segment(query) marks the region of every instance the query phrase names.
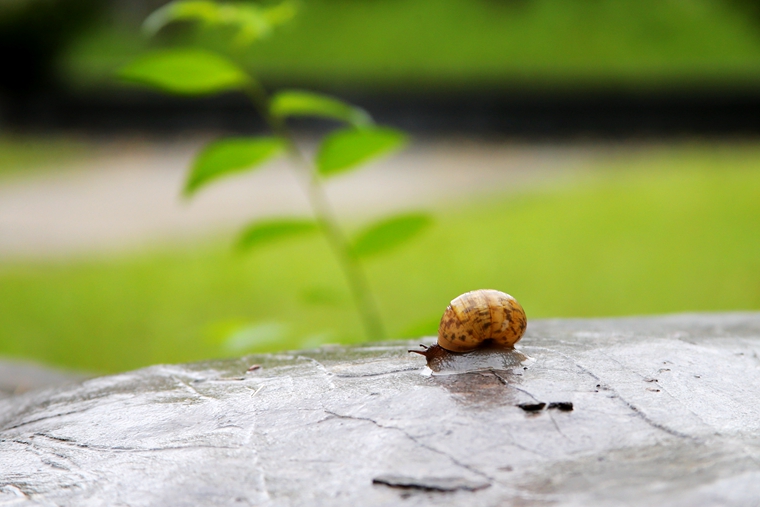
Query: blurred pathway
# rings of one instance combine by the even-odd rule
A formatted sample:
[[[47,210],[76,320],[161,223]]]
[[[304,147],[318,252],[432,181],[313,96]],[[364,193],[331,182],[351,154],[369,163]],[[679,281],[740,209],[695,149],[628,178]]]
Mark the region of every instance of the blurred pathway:
[[[122,143],[108,149],[107,154],[76,168],[55,172],[38,173],[26,178],[0,179],[0,257],[54,257],[142,248],[149,245],[188,240],[234,230],[252,218],[275,215],[308,214],[308,206],[300,187],[284,162],[273,162],[262,170],[220,181],[203,190],[191,202],[180,198],[180,189],[189,164],[202,141],[176,144]],[[542,185],[571,177],[594,150],[578,147],[524,146],[447,140],[416,144],[404,153],[373,164],[365,169],[330,181],[327,190],[337,212],[348,221],[393,210],[439,207],[480,196],[517,190],[534,185]]]

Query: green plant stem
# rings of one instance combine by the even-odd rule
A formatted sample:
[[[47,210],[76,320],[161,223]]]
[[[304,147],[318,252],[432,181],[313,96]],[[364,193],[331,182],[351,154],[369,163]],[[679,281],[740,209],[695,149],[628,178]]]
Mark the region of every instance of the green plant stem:
[[[386,337],[379,311],[363,269],[351,251],[349,243],[341,229],[314,168],[298,147],[290,130],[283,119],[271,115],[269,109],[269,97],[265,89],[254,80],[246,91],[258,111],[275,134],[286,142],[289,155],[294,162],[295,167],[301,168],[299,172],[311,207],[317,221],[336,257],[344,273],[369,340],[381,340]]]

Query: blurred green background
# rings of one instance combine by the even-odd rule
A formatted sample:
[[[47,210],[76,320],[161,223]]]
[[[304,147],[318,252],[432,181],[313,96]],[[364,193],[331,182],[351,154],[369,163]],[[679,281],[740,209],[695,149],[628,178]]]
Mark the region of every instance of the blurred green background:
[[[738,138],[632,140],[618,144],[572,140],[591,149],[572,177],[514,191],[507,187],[487,198],[444,200],[433,206],[437,224],[413,243],[367,263],[367,271],[391,337],[434,335],[440,313],[455,295],[476,288],[497,288],[517,296],[531,318],[609,316],[694,311],[760,310],[760,145],[752,135]],[[588,88],[757,90],[760,85],[760,12],[753,2],[713,0],[302,0],[298,17],[267,40],[236,55],[271,87],[294,85],[349,93],[394,90],[428,92],[453,90],[465,97],[485,91],[538,87],[563,92]],[[174,362],[364,340],[339,270],[320,238],[294,239],[242,256],[231,252],[231,236],[218,233],[175,244],[164,242],[107,253],[20,255],[1,250],[12,238],[0,238],[0,354],[90,371],[117,371],[158,362]],[[173,27],[151,42],[139,34],[139,22],[162,1],[120,2],[16,0],[0,7],[0,47],[5,53],[28,56],[2,77],[2,106],[11,107],[20,97],[33,102],[55,88],[81,93],[125,94],[112,72],[148,48],[181,43],[218,47],[220,34]],[[96,132],[22,131],[6,123],[0,142],[0,191],[10,195],[20,182],[43,181],[104,154],[104,139]],[[495,144],[515,142],[495,135],[475,141]],[[527,143],[527,149],[541,151],[552,147],[544,143]],[[12,225],[13,209],[0,219]],[[342,219],[349,230],[356,227],[349,216]]]
[[[607,84],[628,87],[683,85],[757,84],[760,73],[760,10],[752,1],[711,0],[301,0],[299,16],[268,40],[240,53],[240,59],[248,63],[265,82],[276,85],[297,83],[340,90],[357,86],[367,89],[423,87],[427,89],[503,87],[526,85],[560,87]],[[80,87],[108,85],[111,71],[138,54],[147,44],[135,28],[140,10],[133,6],[131,16],[113,10],[109,20],[92,26],[66,52],[61,64],[68,80]],[[165,34],[157,44],[190,40],[189,31],[178,27]],[[218,45],[218,33],[208,33],[191,39],[197,44]]]

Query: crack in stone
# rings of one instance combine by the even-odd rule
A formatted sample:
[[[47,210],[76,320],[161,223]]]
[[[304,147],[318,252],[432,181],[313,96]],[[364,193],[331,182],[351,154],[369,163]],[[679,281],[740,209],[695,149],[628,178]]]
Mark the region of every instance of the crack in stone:
[[[52,468],[62,470],[69,472],[75,472],[70,468],[54,462],[48,456],[52,455],[54,457],[65,461],[72,462],[70,457],[37,446],[30,442],[30,446],[32,450],[40,459],[42,463]],[[74,467],[79,468],[75,464]]]
[[[656,422],[651,419],[637,407],[623,398],[615,389],[610,389],[614,395],[645,420],[649,424],[666,432],[672,435],[682,438],[697,440],[694,436],[688,435]],[[629,369],[622,363],[613,357],[605,354],[606,357],[617,364],[623,369],[641,377],[643,381],[646,377],[637,372]],[[681,405],[684,408],[693,415],[703,424],[708,427],[711,427],[706,423],[690,409]],[[675,398],[666,391],[666,394],[675,400]],[[660,386],[658,387],[664,391],[664,387]]]
[[[679,403],[679,405],[693,415],[697,419],[705,426],[714,430],[709,424],[708,424],[691,409],[685,406],[675,397],[661,385],[658,382],[657,387],[666,394],[674,401]],[[637,375],[645,381],[648,381],[646,376],[642,375],[639,373],[629,369],[622,363],[618,360],[608,354],[604,354],[608,359],[616,363],[625,370]],[[695,438],[690,436],[684,435],[688,438]]]
[[[6,441],[28,446],[35,455],[39,457],[41,463],[56,470],[62,470],[74,474],[81,479],[83,483],[96,481],[101,476],[89,474],[80,466],[76,462],[72,457],[50,448],[44,447],[37,444],[32,440],[11,439]],[[70,464],[70,467],[52,461],[51,457],[57,458]]]
[[[258,424],[259,409],[253,404],[253,420],[250,425],[250,431],[248,431],[245,439],[241,445],[241,448],[250,448],[255,454],[255,468],[260,479],[261,489],[263,495],[267,501],[273,500],[267,482],[267,477],[264,466],[261,461],[261,455],[257,446]],[[262,384],[255,390],[251,387],[248,388],[252,390],[251,399],[259,394],[264,388],[266,384]]]
[[[324,375],[331,389],[336,387],[330,378],[335,375],[327,369],[321,362],[311,357],[304,355],[297,355],[295,359],[300,359],[308,361],[314,363],[318,371],[319,369]]]
[[[506,432],[509,436],[511,441],[510,444],[511,445],[526,452],[530,453],[545,459],[551,458],[546,454],[534,449],[528,448],[518,442],[515,438],[513,434],[510,430],[508,426],[502,426],[501,431]]]
[[[325,408],[324,412],[336,418],[369,422],[382,429],[388,429],[397,431],[413,442],[417,445],[434,453],[444,456],[457,466],[465,469],[481,477],[486,479],[490,482],[499,482],[487,474],[467,464],[462,462],[455,457],[443,451],[422,442],[402,428],[391,426],[385,426],[370,418],[345,415],[339,414]]]
[[[492,369],[488,371],[490,371],[502,384],[506,386],[514,389],[528,395],[537,402],[542,402],[538,398],[526,390],[509,383],[509,382],[498,374]]]
[[[638,417],[653,428],[660,430],[675,437],[692,440],[697,440],[695,437],[678,431],[657,422],[653,420],[643,412],[636,406],[622,397],[618,391],[610,387],[608,389],[614,398],[618,399]],[[596,381],[602,383],[601,378],[566,354],[553,349],[542,347],[533,347],[535,348],[555,353],[568,360],[583,373],[589,375]]]
[[[509,383],[494,370],[490,370],[493,375],[504,385],[524,393],[531,397],[531,398],[537,402],[542,402],[538,398],[526,390]],[[569,441],[573,441],[562,432],[553,416],[549,412],[549,416],[558,433]],[[534,450],[528,449],[514,442],[514,438],[511,433],[508,432],[515,446],[527,452],[531,452],[543,457],[547,457],[539,453]]]
[[[564,437],[567,441],[573,442],[573,440],[568,437],[560,428],[554,417],[551,412],[552,411],[547,411],[547,414],[551,420],[556,429],[558,433]]]
[[[42,417],[28,421],[21,422],[15,425],[7,427],[0,429],[0,433],[1,432],[7,431],[15,429],[38,422],[46,420],[73,414],[80,413],[90,410],[93,407],[85,407],[80,409],[60,413]]]
[[[68,472],[72,472],[71,468],[65,467],[52,461],[44,459],[41,459],[41,462],[46,465],[52,468],[65,471]]]
[[[40,432],[33,434],[33,437],[40,437],[55,441],[73,447],[100,452],[132,452],[136,453],[145,452],[171,451],[189,449],[204,449],[202,448],[236,450],[242,448],[243,446],[202,445],[200,444],[144,448],[115,446],[117,447],[95,445],[80,443],[70,439],[55,436]],[[39,449],[43,449],[32,441],[26,441],[13,439],[9,441],[32,446]]]
[[[218,401],[216,398],[203,394],[190,384],[189,383],[174,375],[171,375],[171,378],[175,380],[178,384],[182,386],[197,396],[203,399],[211,401]]]
[[[334,376],[338,378],[364,378],[377,377],[381,376],[394,374],[399,373],[403,373],[413,371],[417,371],[421,368],[415,366],[415,367],[408,368],[389,371],[376,373],[360,374],[355,375],[345,374],[337,374],[333,373]]]

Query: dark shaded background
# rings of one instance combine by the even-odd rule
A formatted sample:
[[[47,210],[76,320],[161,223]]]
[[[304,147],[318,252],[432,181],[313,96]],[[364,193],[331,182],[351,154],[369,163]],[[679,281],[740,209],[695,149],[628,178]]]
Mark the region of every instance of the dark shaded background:
[[[738,83],[726,80],[718,85],[686,81],[659,87],[629,87],[622,83],[587,82],[580,86],[534,86],[529,82],[487,85],[474,88],[437,89],[431,92],[404,86],[374,90],[359,85],[339,90],[341,96],[372,110],[380,121],[418,133],[440,134],[449,133],[489,134],[528,138],[622,138],[633,137],[754,135],[760,132],[760,87],[746,82]],[[127,1],[81,0],[15,0],[0,7],[0,50],[5,57],[5,70],[0,76],[0,117],[5,130],[25,132],[73,130],[100,134],[134,132],[168,133],[191,130],[212,130],[236,132],[258,131],[263,126],[242,97],[233,95],[204,99],[180,99],[135,90],[111,89],[83,91],[74,89],[63,80],[57,64],[62,54],[81,33],[97,25],[117,20],[138,30],[140,20],[163,2],[159,0]],[[760,34],[760,2],[747,0],[725,0],[755,24]],[[518,6],[532,0],[500,0]],[[295,83],[313,88],[309,83]]]

